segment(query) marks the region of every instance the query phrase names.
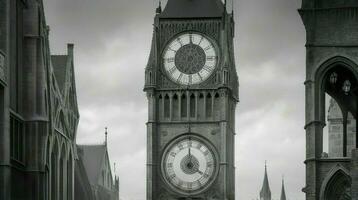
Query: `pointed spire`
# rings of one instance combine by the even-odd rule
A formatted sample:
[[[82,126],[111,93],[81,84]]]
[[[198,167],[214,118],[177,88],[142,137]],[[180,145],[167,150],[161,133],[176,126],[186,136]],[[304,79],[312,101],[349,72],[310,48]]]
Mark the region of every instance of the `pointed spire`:
[[[260,199],[263,200],[271,200],[271,193],[269,185],[268,177],[267,172],[267,161],[265,161],[265,171],[263,183],[262,188],[260,192]]]
[[[159,5],[156,10],[156,14],[160,14],[162,11],[161,0],[159,0]]]
[[[284,175],[282,178],[282,184],[281,195],[280,200],[286,200],[285,188],[284,183]]]
[[[114,173],[116,177],[116,163],[114,161]]]
[[[108,129],[109,128],[105,127],[105,144],[107,147],[107,139],[108,133]]]

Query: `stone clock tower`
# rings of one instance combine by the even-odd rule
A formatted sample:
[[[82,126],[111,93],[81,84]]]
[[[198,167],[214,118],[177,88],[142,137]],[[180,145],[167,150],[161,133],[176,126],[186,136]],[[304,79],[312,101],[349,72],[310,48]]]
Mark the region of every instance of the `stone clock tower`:
[[[226,5],[219,0],[169,0],[164,10],[159,6],[156,12],[151,50],[148,63],[145,71],[145,85],[144,90],[147,94],[149,112],[147,126],[147,200],[173,200],[198,199],[235,200],[235,168],[234,163],[235,110],[238,99],[238,79],[235,66],[233,41],[234,35],[234,25],[233,14],[227,14]]]

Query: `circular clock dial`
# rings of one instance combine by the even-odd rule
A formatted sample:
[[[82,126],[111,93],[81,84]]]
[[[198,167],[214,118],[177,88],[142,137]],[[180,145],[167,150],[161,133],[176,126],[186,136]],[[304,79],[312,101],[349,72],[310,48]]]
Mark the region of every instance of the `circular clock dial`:
[[[165,152],[162,163],[163,175],[166,181],[172,186],[176,189],[178,189],[182,192],[191,193],[202,190],[209,186],[213,179],[216,171],[216,159],[212,148],[208,146],[195,137],[187,136],[171,144]]]
[[[185,33],[177,37],[168,44],[163,54],[163,60],[164,68],[171,80],[180,84],[187,85],[191,85],[200,83],[206,80],[213,72],[217,64],[218,56],[214,44],[206,37],[200,34],[194,33]]]

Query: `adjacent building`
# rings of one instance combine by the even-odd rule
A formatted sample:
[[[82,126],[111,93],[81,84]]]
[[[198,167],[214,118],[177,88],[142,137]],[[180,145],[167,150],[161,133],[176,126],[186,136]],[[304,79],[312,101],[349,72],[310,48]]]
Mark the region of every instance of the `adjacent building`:
[[[306,200],[317,200],[358,199],[358,147],[357,136],[353,137],[350,130],[353,126],[349,123],[351,114],[356,120],[358,112],[358,90],[358,36],[358,1],[354,0],[302,0],[302,6],[299,10],[306,32],[306,74],[305,78],[306,100],[305,120],[306,142],[306,184],[303,190],[306,195]],[[326,112],[326,101],[328,96],[336,101],[340,108],[342,117],[336,118],[334,112]],[[329,140],[332,144],[329,148],[329,154],[323,153],[324,139],[323,135],[327,117],[329,121],[329,126],[331,133]]]
[[[119,200],[119,180],[117,176],[113,177],[109,157],[107,145],[107,131],[106,134],[106,139],[105,143],[101,144],[93,145],[77,145],[78,158],[80,160],[78,169],[80,173],[78,174],[86,174],[87,181],[82,182],[86,184],[86,188],[90,185],[92,197],[87,197],[96,200]],[[78,188],[78,194],[77,199],[87,199],[86,195],[90,196],[88,193],[83,196],[81,196],[85,191],[81,193],[82,188]],[[77,193],[77,185],[75,185],[75,190]],[[79,184],[79,187],[84,184]]]
[[[86,158],[90,156],[85,149],[85,156],[78,155],[75,141],[79,116],[77,101],[74,67],[74,44],[67,44],[67,53],[63,55],[51,55],[49,41],[49,28],[46,23],[43,4],[43,0],[0,0],[0,200],[72,200],[76,197],[74,183],[90,183],[92,176],[87,176],[85,166]],[[102,158],[92,155],[104,165],[99,169],[108,173],[106,180],[110,183],[109,177],[107,145],[102,152]],[[86,199],[109,199],[101,197],[102,189],[99,185],[92,198],[90,194]],[[93,190],[93,184],[83,184],[82,188],[86,193],[91,194]],[[113,186],[108,184],[102,187],[104,188]],[[118,183],[118,178],[113,182]]]
[[[17,199],[35,200],[44,199],[73,199],[74,160],[75,156],[74,144],[79,115],[77,106],[75,80],[73,66],[73,54],[74,48],[73,44],[68,44],[67,54],[59,56],[51,56],[49,46],[49,28],[46,24],[42,0],[0,0],[0,189],[0,200]]]

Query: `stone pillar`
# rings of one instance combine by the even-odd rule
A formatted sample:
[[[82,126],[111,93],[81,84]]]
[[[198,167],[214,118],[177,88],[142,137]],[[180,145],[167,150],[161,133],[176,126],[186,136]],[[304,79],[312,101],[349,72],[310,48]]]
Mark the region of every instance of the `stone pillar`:
[[[358,198],[358,149],[354,149],[352,150],[351,163],[351,177],[352,181],[351,190],[351,196],[353,200],[357,200]]]
[[[11,179],[10,156],[10,142],[9,119],[9,91],[8,87],[0,86],[0,199],[5,200],[10,200],[11,196]],[[9,40],[10,42],[10,4],[11,0],[0,0],[0,54],[3,54],[4,60],[3,64],[5,75],[8,78],[10,62],[8,54],[9,54],[10,45]]]

